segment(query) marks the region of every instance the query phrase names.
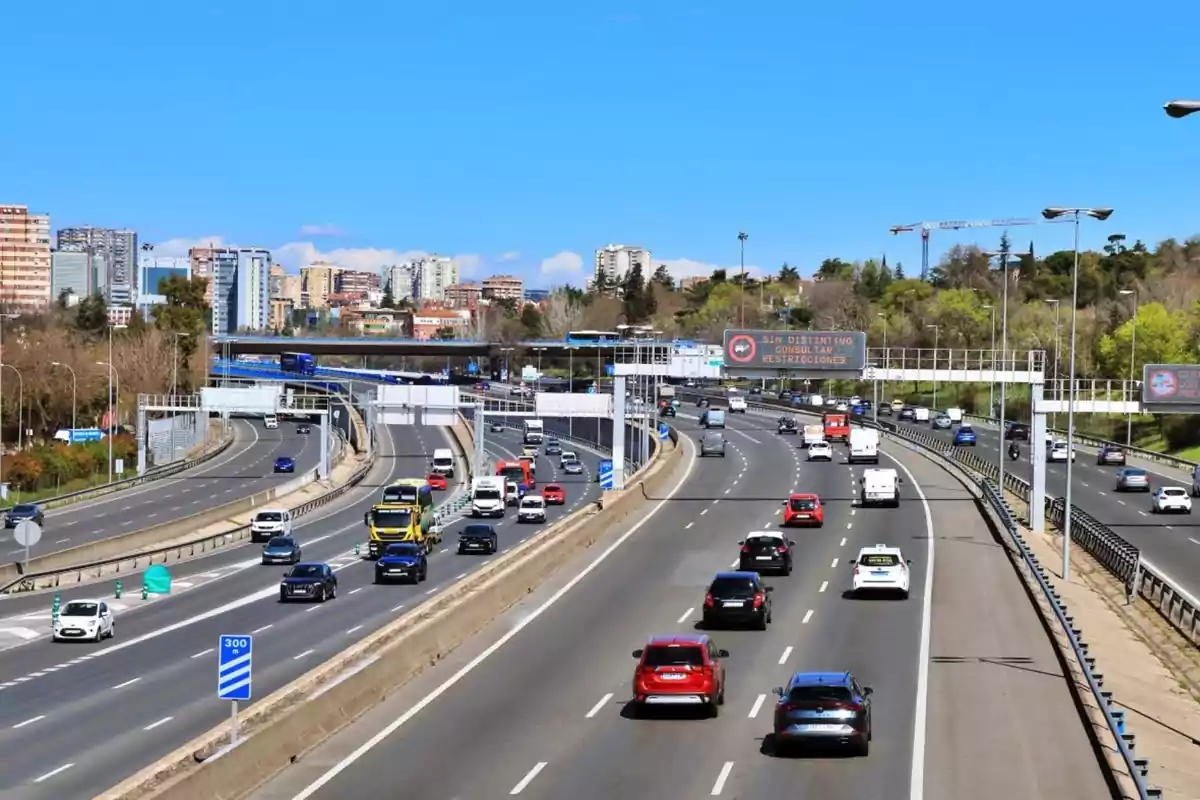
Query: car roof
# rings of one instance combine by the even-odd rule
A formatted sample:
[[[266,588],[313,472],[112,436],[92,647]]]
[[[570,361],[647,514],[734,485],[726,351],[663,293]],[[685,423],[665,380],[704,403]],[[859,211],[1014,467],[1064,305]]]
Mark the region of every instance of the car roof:
[[[859,554],[893,554],[898,556],[902,555],[900,548],[893,546],[882,544],[875,544],[860,548]]]
[[[719,571],[714,576],[714,580],[723,579],[756,579],[760,578],[759,573],[752,571]]]
[[[707,645],[710,637],[706,634],[672,634],[670,635],[663,635],[651,636],[647,642],[647,646],[700,646]]]
[[[851,680],[851,675],[849,671],[839,672],[797,672],[792,675],[788,683],[788,688],[823,685],[848,686]]]
[[[563,488],[562,484],[556,483],[551,483],[543,485],[543,490],[562,490]]]
[[[810,499],[815,500],[819,499],[819,495],[812,493],[793,493],[789,495],[789,500],[802,499]]]
[[[1163,486],[1158,490],[1164,492],[1169,491],[1173,492],[1186,493],[1186,491],[1183,487],[1175,486]]]
[[[754,531],[747,533],[745,538],[769,538],[782,540],[784,538],[781,532],[772,530],[766,530],[764,531]]]
[[[312,561],[303,561],[305,562],[300,562],[293,566],[301,567],[302,566],[327,566],[326,562]]]
[[[86,597],[81,598],[72,598],[65,601],[64,605],[74,602],[85,603],[94,603],[98,604],[103,603],[107,603],[106,599]]]

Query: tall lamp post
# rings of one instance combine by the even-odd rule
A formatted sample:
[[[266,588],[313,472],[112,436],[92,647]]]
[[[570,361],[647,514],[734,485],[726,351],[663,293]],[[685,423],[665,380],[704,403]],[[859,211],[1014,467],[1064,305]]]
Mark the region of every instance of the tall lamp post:
[[[744,328],[745,324],[744,310],[745,290],[745,243],[748,238],[748,234],[744,232],[739,232],[737,236],[740,244],[740,290],[739,313],[739,327]]]
[[[504,361],[504,370],[506,383],[511,381],[511,374],[509,368],[509,354],[514,351],[515,348],[509,347],[500,348],[499,352],[503,353]]]
[[[19,383],[18,427],[18,450],[23,452],[24,446],[25,426],[23,408],[23,398],[24,394],[23,377],[21,370],[11,364],[0,362],[0,371],[6,367],[13,370],[17,375]]]
[[[173,360],[171,392],[171,401],[172,405],[176,405],[176,400],[178,385],[179,341],[181,337],[189,337],[191,333],[179,331],[171,331],[170,334],[173,339]]]
[[[537,354],[537,370],[538,374],[536,384],[536,391],[540,393],[542,386],[542,355],[547,348],[543,347],[533,348]]]
[[[1010,252],[1004,249],[1003,251],[987,251],[981,254],[988,258],[999,258],[1001,266],[1003,287],[1002,297],[1001,330],[1001,365],[1004,370],[1008,371],[1007,344],[1007,320],[1009,276],[1008,267]],[[998,419],[1000,423],[1000,437],[998,443],[997,457],[998,473],[998,485],[1003,492],[1004,484],[1004,440],[1006,417],[1006,382],[1003,378],[1000,382],[1000,398]]]
[[[1059,384],[1060,343],[1059,328],[1061,302],[1059,298],[1047,298],[1045,302],[1053,306],[1055,311],[1054,332],[1054,393],[1056,397],[1060,394],[1058,390]],[[1056,412],[1052,415],[1054,418],[1053,428],[1057,425]]]
[[[73,368],[69,365],[62,362],[54,361],[50,365],[65,368],[70,372],[72,381],[72,420],[71,425],[73,431],[77,428],[77,377]]]
[[[1049,207],[1043,210],[1042,215],[1047,221],[1073,216],[1074,228],[1074,253],[1072,289],[1070,342],[1069,346],[1067,444],[1068,457],[1066,463],[1066,489],[1062,551],[1062,580],[1070,582],[1070,566],[1069,562],[1072,525],[1072,478],[1074,425],[1076,345],[1076,331],[1078,300],[1079,244],[1081,217],[1086,216],[1101,221],[1107,220],[1113,213],[1113,208],[1075,208]]]
[[[1187,116],[1200,110],[1200,100],[1176,100],[1164,104],[1164,111],[1169,117],[1176,118],[1181,118]]]
[[[1129,390],[1132,396],[1136,351],[1136,335],[1139,307],[1139,299],[1136,289],[1119,290],[1120,296],[1133,296],[1133,310],[1131,334],[1131,344],[1129,374]],[[1132,434],[1132,411],[1128,411],[1127,416],[1127,448],[1132,446],[1131,442]]]
[[[875,315],[883,321],[883,368],[886,370],[888,362],[888,346],[887,342],[888,332],[888,320],[886,315],[882,312],[877,312]],[[880,381],[875,380],[875,395],[873,403],[873,418],[875,423],[878,424],[878,409],[881,393]],[[886,399],[886,379],[882,387],[882,394]]]
[[[987,416],[992,417],[995,413],[994,397],[995,377],[995,338],[996,334],[995,323],[995,313],[996,309],[993,304],[982,305],[982,310],[989,310],[991,317],[991,355],[992,371],[991,380],[989,383],[989,403]]]
[[[116,403],[117,399],[114,394],[114,382],[116,387],[115,391],[119,394],[119,375],[114,365],[110,362],[98,361],[95,365],[107,367],[109,380],[109,397],[108,412],[109,424],[106,433],[108,441],[108,482],[112,484],[113,468],[113,440],[114,436],[113,432],[118,423],[116,415]]]
[[[933,360],[934,365],[933,374],[933,405],[935,412],[938,407],[937,401],[938,393],[938,385],[936,369],[937,369],[937,360],[938,346],[940,331],[940,324],[926,324],[924,328],[934,330],[935,338]]]
[[[2,459],[3,450],[2,437],[3,428],[2,424],[3,418],[2,414],[3,406],[3,382],[2,380],[3,370],[0,370],[0,486],[3,486]],[[0,356],[2,356],[3,350],[3,335],[4,321],[7,319],[15,319],[20,315],[9,313],[0,313]]]

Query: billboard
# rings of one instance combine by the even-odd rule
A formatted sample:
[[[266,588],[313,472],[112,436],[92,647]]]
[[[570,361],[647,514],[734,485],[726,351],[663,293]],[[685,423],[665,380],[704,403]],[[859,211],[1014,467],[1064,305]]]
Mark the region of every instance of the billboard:
[[[538,417],[614,418],[613,396],[608,394],[537,393],[535,397],[535,408]]]
[[[416,412],[420,410],[420,422],[425,425],[442,426],[454,425],[461,399],[459,386],[388,385],[376,387],[376,405],[379,410],[378,421],[388,425],[405,425],[416,424]]]
[[[1200,364],[1146,364],[1143,368],[1142,395],[1141,400],[1143,408],[1148,411],[1160,413],[1166,412],[1193,413],[1200,409]]]
[[[808,331],[726,330],[724,334],[723,360],[726,371],[732,373],[811,373],[818,375],[825,373],[861,373],[866,365],[866,336],[864,332],[836,331],[832,332]]]

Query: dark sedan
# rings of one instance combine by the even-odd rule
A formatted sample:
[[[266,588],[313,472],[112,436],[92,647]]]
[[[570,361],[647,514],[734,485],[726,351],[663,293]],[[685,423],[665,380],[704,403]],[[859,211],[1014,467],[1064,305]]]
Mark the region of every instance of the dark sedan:
[[[20,522],[29,521],[36,523],[40,526],[44,524],[44,512],[42,508],[35,504],[19,504],[9,509],[5,516],[5,528],[15,528]]]
[[[414,543],[394,543],[388,545],[376,563],[374,581],[378,584],[401,580],[416,584],[427,579],[427,558],[423,547]]]
[[[1006,426],[1004,437],[1007,440],[1021,440],[1030,441],[1030,431],[1028,425],[1021,423],[1011,423]]]
[[[704,602],[702,618],[705,629],[735,625],[749,625],[764,631],[772,620],[770,594],[774,587],[764,586],[758,573],[745,571],[718,573],[708,588]]]
[[[292,537],[278,536],[270,539],[262,550],[262,564],[297,564],[301,561],[302,553],[299,543]]]
[[[289,456],[279,456],[274,461],[273,469],[274,473],[295,473],[295,459]]]
[[[311,433],[311,426],[308,424],[301,424],[296,426],[296,433],[306,435]]]
[[[284,576],[280,585],[280,603],[292,600],[313,600],[320,602],[336,598],[338,578],[330,566],[324,563],[301,563],[293,566]]]
[[[775,688],[774,693],[780,698],[775,708],[773,730],[775,754],[782,754],[790,747],[803,744],[849,745],[859,757],[868,755],[872,736],[871,687],[862,686],[851,673],[796,672],[785,686]]]
[[[458,554],[476,553],[485,554],[494,554],[498,549],[498,537],[494,527],[487,524],[469,524],[460,532],[457,550]]]
[[[1114,445],[1105,445],[1099,451],[1097,457],[1097,465],[1113,465],[1126,466],[1126,455],[1123,449]]]

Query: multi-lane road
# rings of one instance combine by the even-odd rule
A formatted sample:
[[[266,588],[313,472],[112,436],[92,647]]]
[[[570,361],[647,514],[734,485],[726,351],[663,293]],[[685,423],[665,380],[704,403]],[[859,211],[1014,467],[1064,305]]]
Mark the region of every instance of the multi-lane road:
[[[397,617],[404,611],[490,560],[454,554],[453,544],[463,520],[453,520],[445,529],[446,542],[430,559],[430,580],[419,586],[374,586],[372,563],[354,556],[354,544],[364,542],[363,514],[389,480],[426,475],[432,450],[450,445],[439,427],[393,426],[380,429],[381,457],[366,480],[335,504],[298,522],[295,533],[304,548],[304,560],[327,561],[339,574],[339,597],[323,605],[278,604],[279,567],[261,567],[256,546],[237,547],[175,567],[174,594],[151,601],[109,601],[116,610],[116,638],[103,644],[53,644],[45,637],[0,653],[0,796],[18,798],[90,798],[100,789],[114,784],[228,717],[228,704],[216,699],[216,645],[219,634],[255,635],[254,693],[260,699]],[[540,458],[538,483],[556,481],[567,487],[567,505],[549,509],[550,522],[597,497],[593,471],[597,455],[577,447],[588,471],[582,476],[560,475],[556,459]],[[502,551],[542,529],[538,525],[517,525],[511,513],[498,524]],[[487,436],[487,449],[493,457],[515,458],[521,449],[517,432]],[[110,582],[63,597],[97,595],[112,592]],[[439,501],[466,489],[456,481]],[[45,607],[39,612],[48,631],[49,613]],[[45,597],[20,601],[49,603]]]
[[[825,796],[867,800],[1050,797],[1092,800],[1109,794],[1050,643],[1012,568],[964,488],[942,469],[899,445],[886,445],[882,466],[895,466],[906,480],[899,509],[860,508],[853,502],[862,468],[841,462],[808,464],[795,438],[775,435],[772,421],[751,414],[728,421],[729,457],[695,460],[695,420],[682,413],[677,421],[689,466],[681,484],[630,527],[612,534],[611,546],[584,554],[485,631],[256,792],[256,800],[393,796],[463,800],[511,795],[544,798]],[[717,646],[730,650],[726,703],[719,718],[634,718],[628,705],[634,660],[629,655],[652,635],[691,632],[697,628],[706,587],[714,573],[737,564],[738,541],[751,531],[778,527],[782,500],[794,490],[818,492],[828,513],[822,530],[796,530],[795,572],[773,579],[774,621],[767,631],[715,631]],[[874,688],[874,739],[869,757],[858,759],[817,754],[777,758],[771,743],[772,690],[794,670],[845,670]],[[844,598],[857,548],[878,543],[899,545],[913,562],[913,592],[906,602]]]
[[[295,426],[284,423],[277,429],[265,429],[261,420],[237,419],[234,423],[234,440],[227,450],[208,462],[176,475],[61,508],[46,510],[42,539],[29,552],[34,557],[104,539],[203,511],[293,479],[294,475],[272,473],[273,463],[276,456],[295,457],[297,472],[314,468],[319,457],[317,434],[302,436],[295,434]],[[0,530],[0,557],[9,561],[23,559],[26,550],[13,542],[13,530]],[[0,614],[7,612],[1,603]]]

